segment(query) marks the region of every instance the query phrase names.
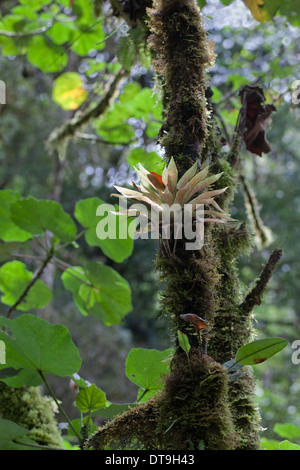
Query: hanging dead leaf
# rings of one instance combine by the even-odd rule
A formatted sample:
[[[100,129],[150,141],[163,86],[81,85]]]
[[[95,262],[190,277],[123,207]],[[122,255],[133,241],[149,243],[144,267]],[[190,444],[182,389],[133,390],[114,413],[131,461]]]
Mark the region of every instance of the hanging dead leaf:
[[[197,332],[208,327],[208,324],[200,317],[195,314],[189,313],[187,314],[181,314],[180,317],[184,320],[190,322],[194,327],[196,331]]]
[[[271,147],[266,135],[266,129],[267,121],[270,116],[276,109],[274,105],[270,104],[265,104],[265,97],[262,88],[255,86],[247,85],[241,89],[239,94],[241,98],[242,106],[240,117],[240,122],[239,129],[244,131],[244,140],[247,150],[257,155],[262,156],[262,153],[268,153],[271,151]]]

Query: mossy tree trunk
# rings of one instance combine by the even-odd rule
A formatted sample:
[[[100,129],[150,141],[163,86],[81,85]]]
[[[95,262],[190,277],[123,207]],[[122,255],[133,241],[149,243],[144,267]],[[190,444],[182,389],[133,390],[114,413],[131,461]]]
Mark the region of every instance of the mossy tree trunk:
[[[156,267],[167,286],[161,297],[161,308],[171,320],[171,328],[174,334],[174,345],[177,349],[162,393],[148,402],[118,417],[96,433],[87,445],[100,450],[114,441],[129,448],[134,442],[147,449],[185,449],[232,450],[239,449],[252,450],[260,448],[259,435],[259,415],[254,394],[254,380],[250,369],[236,381],[230,382],[223,364],[234,357],[237,350],[251,339],[253,307],[261,302],[262,295],[269,278],[280,258],[280,251],[276,252],[246,298],[241,298],[237,261],[239,256],[249,251],[252,243],[252,236],[248,232],[245,222],[239,225],[207,224],[205,228],[205,244],[199,251],[185,250],[185,240],[178,240],[174,257],[165,256],[161,251],[156,260]],[[166,164],[173,157],[179,171],[179,179],[197,160],[200,165],[209,165],[213,174],[224,173],[215,185],[215,189],[227,187],[227,191],[217,200],[222,209],[228,212],[239,181],[239,158],[242,136],[238,133],[234,136],[231,148],[227,155],[221,152],[220,133],[215,123],[205,71],[214,60],[213,45],[208,41],[196,0],[154,0],[152,8],[148,10],[149,42],[153,51],[153,63],[163,93],[164,121],[159,140],[165,151]],[[193,313],[204,319],[210,325],[210,336],[200,342],[192,325],[182,319],[181,314]],[[187,335],[192,346],[188,357],[178,346],[176,333],[178,329]]]

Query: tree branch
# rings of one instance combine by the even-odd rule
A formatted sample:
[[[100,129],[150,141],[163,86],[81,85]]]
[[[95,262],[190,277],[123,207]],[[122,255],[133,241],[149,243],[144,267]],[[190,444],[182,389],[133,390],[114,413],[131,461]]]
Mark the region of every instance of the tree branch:
[[[54,25],[54,21],[50,21],[48,24],[34,31],[18,33],[19,32],[10,31],[0,30],[0,36],[3,36],[11,38],[25,38],[34,36],[45,33],[46,32]]]
[[[282,250],[276,248],[271,255],[263,270],[260,275],[258,279],[252,288],[248,293],[244,300],[240,306],[240,310],[243,315],[246,315],[251,312],[256,305],[260,305],[262,302],[262,298],[265,290],[269,282],[271,277],[277,266],[282,256]]]
[[[128,74],[124,69],[121,69],[119,73],[115,77],[108,89],[106,93],[100,100],[96,105],[88,109],[85,113],[77,112],[74,117],[65,123],[60,127],[55,129],[50,135],[46,143],[46,145],[50,151],[58,147],[61,142],[65,139],[73,137],[77,130],[78,130],[83,126],[89,123],[91,119],[99,118],[106,111],[110,104],[118,88],[119,84]]]

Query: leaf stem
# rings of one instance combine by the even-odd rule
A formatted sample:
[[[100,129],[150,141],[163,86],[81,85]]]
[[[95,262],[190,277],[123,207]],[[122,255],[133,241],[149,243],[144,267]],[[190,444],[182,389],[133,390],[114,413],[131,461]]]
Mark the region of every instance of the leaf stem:
[[[47,380],[43,372],[44,371],[39,370],[38,372],[42,379],[49,393],[53,399],[57,406],[59,410],[62,414],[68,423],[70,427],[78,439],[80,444],[82,444],[82,439],[80,435],[74,427],[71,421],[58,401]]]

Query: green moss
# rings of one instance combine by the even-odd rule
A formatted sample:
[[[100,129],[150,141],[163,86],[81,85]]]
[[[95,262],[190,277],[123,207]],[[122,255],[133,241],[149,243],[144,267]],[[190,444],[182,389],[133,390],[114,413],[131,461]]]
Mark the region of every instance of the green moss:
[[[62,447],[62,438],[57,426],[57,422],[55,418],[55,405],[52,399],[41,395],[38,387],[24,387],[16,389],[12,388],[0,381],[0,418],[13,421],[29,430],[28,438],[35,441],[39,444],[54,447]]]
[[[223,367],[208,356],[202,355],[198,348],[194,348],[190,351],[188,364],[186,353],[175,356],[173,361],[171,374],[166,379],[160,408],[158,428],[164,439],[164,448],[172,450],[185,450],[191,448],[198,449],[200,445],[204,445],[205,450],[233,450],[237,445],[237,439],[228,402],[228,380],[227,373]]]
[[[206,107],[204,69],[214,61],[214,55],[211,45],[207,38],[199,8],[194,0],[154,0],[152,9],[148,11],[150,19],[149,28],[152,33],[149,39],[151,48],[156,56],[154,64],[158,73],[164,77],[164,85],[165,122],[162,129],[160,143],[165,149],[167,157],[179,155],[189,155],[194,159],[198,157],[208,135],[207,124],[208,113]],[[184,161],[184,168],[179,168],[180,173],[184,172],[188,161]]]
[[[94,435],[89,438],[85,445],[86,449],[100,450],[119,449],[127,449],[151,450],[164,449],[160,446],[161,438],[157,431],[157,424],[160,402],[160,396],[151,399],[145,403],[131,409],[118,416],[98,430]]]
[[[228,390],[228,378],[225,369],[207,356],[200,353],[199,349],[193,348],[190,352],[190,368],[185,354],[176,355],[173,360],[171,373],[166,377],[163,391],[145,403],[128,411],[117,417],[94,434],[86,444],[86,448],[92,448],[96,450],[117,448],[130,449],[135,448],[147,450],[179,450],[198,449],[199,445],[204,445],[206,450],[233,450],[238,444],[227,398]]]

